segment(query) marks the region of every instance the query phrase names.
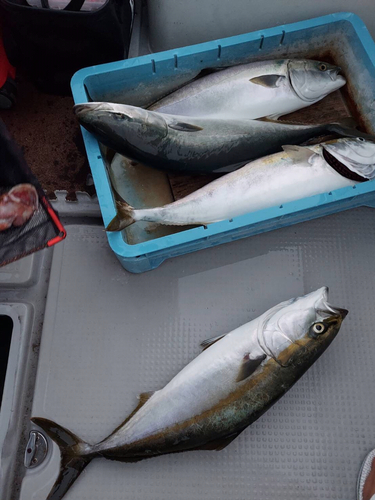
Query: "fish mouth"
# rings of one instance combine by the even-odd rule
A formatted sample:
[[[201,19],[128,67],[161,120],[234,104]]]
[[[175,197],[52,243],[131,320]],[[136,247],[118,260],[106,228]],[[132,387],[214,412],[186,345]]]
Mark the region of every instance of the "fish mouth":
[[[347,315],[349,311],[346,309],[334,306],[331,305],[328,301],[329,288],[324,286],[321,290],[321,296],[317,304],[316,311],[323,316],[330,317],[333,321],[339,317],[343,320]]]
[[[346,309],[342,308],[336,308],[336,309],[339,313],[343,320],[344,319],[345,319],[347,315],[350,312]]]
[[[326,73],[327,73],[332,83],[332,89],[328,90],[327,94],[337,90],[342,87],[346,84],[346,80],[344,76],[340,74],[341,69],[340,67],[336,67],[332,69],[328,69]]]
[[[332,81],[336,82],[337,88],[337,89],[340,88],[346,84],[346,80],[344,76],[338,73],[337,73],[334,75],[331,74],[329,75]]]
[[[341,67],[337,67],[339,66],[336,67],[327,71],[327,72],[330,77],[332,81],[341,80],[345,82],[344,76],[340,75],[341,69]]]
[[[347,309],[336,307],[329,304],[326,304],[326,308],[322,310],[320,310],[316,311],[324,315],[330,314],[332,316],[325,321],[329,322],[327,323],[334,322],[336,318],[340,317],[343,321],[349,312]]]

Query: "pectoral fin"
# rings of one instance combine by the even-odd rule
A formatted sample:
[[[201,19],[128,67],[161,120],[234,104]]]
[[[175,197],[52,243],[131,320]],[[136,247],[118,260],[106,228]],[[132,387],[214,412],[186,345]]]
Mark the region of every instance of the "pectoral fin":
[[[265,354],[253,359],[250,358],[250,354],[246,354],[243,359],[242,362],[236,381],[239,382],[246,379],[247,378],[255,372],[255,371],[266,358]]]
[[[206,349],[218,341],[225,337],[226,334],[222,335],[221,335],[207,339],[201,342],[200,346],[201,346],[204,351]]]
[[[286,79],[286,77],[281,75],[273,74],[269,74],[271,75],[264,75],[252,78],[249,81],[255,84],[263,86],[269,88],[276,88],[280,86]]]
[[[188,132],[195,132],[203,130],[203,128],[196,125],[184,122],[170,122],[172,123],[168,123],[168,127],[175,130],[179,131]]]
[[[296,145],[284,145],[283,144],[282,149],[295,159],[301,161],[308,161],[310,157],[314,154],[314,151],[307,147],[303,147]]]

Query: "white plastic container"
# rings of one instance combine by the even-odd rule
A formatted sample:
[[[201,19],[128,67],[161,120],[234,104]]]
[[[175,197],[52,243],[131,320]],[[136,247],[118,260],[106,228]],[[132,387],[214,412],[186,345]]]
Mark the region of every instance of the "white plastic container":
[[[375,38],[375,17],[374,0],[362,0],[355,2],[350,0],[293,0],[154,0],[148,0],[150,50],[156,52],[240,34],[252,31],[264,29],[283,24],[299,21],[340,11],[351,11],[364,19],[371,34]]]

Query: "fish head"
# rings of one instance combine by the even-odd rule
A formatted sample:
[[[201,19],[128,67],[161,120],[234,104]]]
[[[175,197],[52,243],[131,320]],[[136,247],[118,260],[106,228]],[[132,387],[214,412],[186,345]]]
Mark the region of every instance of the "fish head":
[[[323,154],[324,156],[324,151],[328,152],[334,159],[365,180],[370,180],[375,178],[375,140],[371,140],[360,137],[352,137],[348,138],[339,138],[322,144]]]
[[[91,103],[78,104],[74,106],[74,111],[81,125],[94,135],[102,142],[108,146],[120,152],[122,151],[116,148],[117,143],[122,144],[128,142],[135,145],[146,134],[149,142],[166,137],[168,130],[167,124],[162,115],[135,106],[118,104],[114,103],[90,102]]]
[[[339,74],[342,68],[324,62],[309,60],[290,60],[288,63],[288,73],[291,86],[299,98],[307,102],[312,103],[320,100],[330,93],[342,87],[346,82],[345,78]]]
[[[258,337],[259,343],[265,354],[283,366],[287,366],[304,356],[312,355],[318,357],[332,341],[337,334],[343,321],[347,314],[347,310],[335,307],[328,303],[328,287],[323,287],[304,296],[284,302],[269,311],[264,317]]]

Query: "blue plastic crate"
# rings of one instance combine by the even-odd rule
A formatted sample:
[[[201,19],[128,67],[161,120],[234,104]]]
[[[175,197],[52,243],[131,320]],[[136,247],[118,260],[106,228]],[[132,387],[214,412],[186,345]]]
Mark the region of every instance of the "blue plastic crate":
[[[375,44],[361,19],[352,13],[338,13],[314,19],[164,52],[83,69],[73,76],[71,84],[75,103],[83,103],[89,100],[119,102],[146,106],[151,99],[150,94],[155,92],[161,95],[181,82],[189,79],[203,69],[215,66],[226,66],[254,60],[285,57],[332,58],[336,64],[340,65],[347,79],[347,92],[355,106],[355,112],[370,133],[375,133]],[[134,244],[126,243],[126,232],[108,233],[109,244],[125,269],[131,272],[138,273],[156,268],[166,259],[231,241],[359,206],[375,206],[375,180],[365,183],[288,203],[241,216],[231,220],[186,230],[167,236]],[[106,169],[98,142],[90,133],[82,129],[85,144],[105,225],[115,216],[115,204]]]

